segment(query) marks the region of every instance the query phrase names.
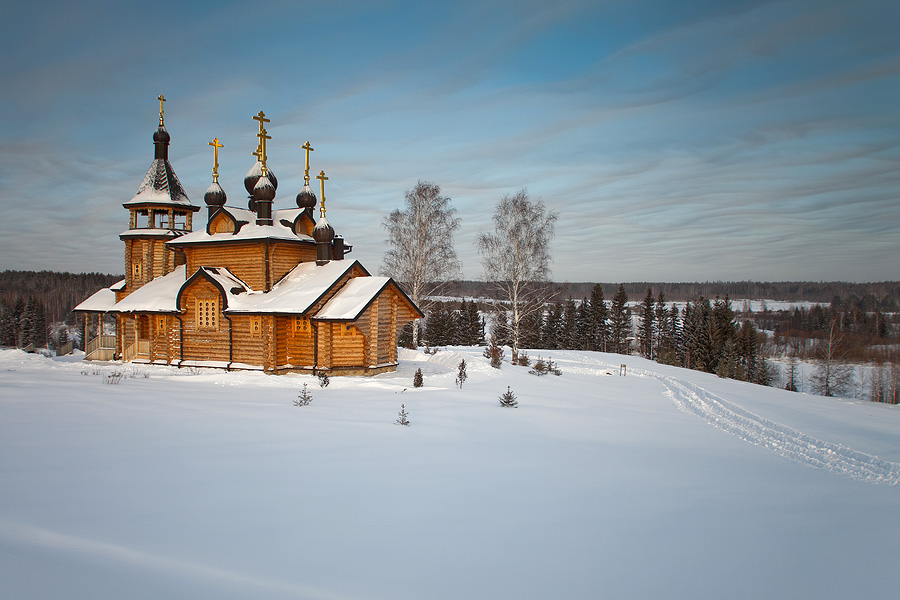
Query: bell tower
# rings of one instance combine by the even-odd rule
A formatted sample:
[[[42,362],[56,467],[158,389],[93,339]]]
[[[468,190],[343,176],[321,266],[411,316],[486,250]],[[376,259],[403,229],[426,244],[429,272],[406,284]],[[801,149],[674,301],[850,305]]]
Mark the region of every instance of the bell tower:
[[[168,147],[171,139],[164,125],[164,95],[159,95],[159,126],[153,135],[154,159],[135,196],[123,205],[129,212],[129,228],[119,236],[125,242],[125,268],[126,284],[121,293],[123,297],[156,277],[168,274],[177,266],[184,263],[184,257],[166,246],[166,242],[192,231],[192,216],[200,207],[192,205],[177,177],[168,159]]]

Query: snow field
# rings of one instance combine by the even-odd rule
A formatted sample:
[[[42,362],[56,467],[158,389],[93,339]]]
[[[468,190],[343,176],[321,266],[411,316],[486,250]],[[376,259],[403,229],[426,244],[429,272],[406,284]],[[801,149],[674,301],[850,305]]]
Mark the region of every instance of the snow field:
[[[535,378],[522,367],[491,369],[478,348],[450,348],[433,355],[404,351],[399,371],[370,378],[335,378],[322,390],[314,377],[141,366],[102,366],[0,350],[0,597],[21,598],[759,598],[891,597],[900,580],[894,569],[876,564],[900,550],[896,453],[900,442],[900,412],[883,407],[772,390],[621,356],[571,351],[548,352],[564,375]],[[291,406],[304,381],[315,398],[308,407]],[[521,407],[504,410],[497,399],[510,385]],[[457,366],[465,358],[469,377],[462,391],[454,388]],[[103,384],[103,373],[117,368],[127,374],[118,385]],[[393,425],[402,402],[410,413],[410,428]],[[415,368],[423,369],[425,388],[411,387]],[[618,376],[618,364],[627,363],[627,376]]]

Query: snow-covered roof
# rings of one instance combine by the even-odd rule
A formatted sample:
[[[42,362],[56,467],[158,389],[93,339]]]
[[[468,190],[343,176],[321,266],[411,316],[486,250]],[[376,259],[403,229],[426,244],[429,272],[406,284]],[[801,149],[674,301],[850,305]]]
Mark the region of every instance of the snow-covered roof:
[[[168,161],[159,157],[153,161],[135,196],[128,202],[123,205],[127,208],[138,205],[151,204],[172,204],[198,211],[199,207],[193,206]]]
[[[176,299],[178,293],[186,278],[186,267],[182,265],[177,267],[170,273],[164,276],[153,279],[124,298],[113,307],[114,312],[157,312],[172,313],[177,311]]]
[[[250,287],[228,269],[223,267],[200,267],[191,277],[189,281],[205,274],[208,277],[224,292],[224,306],[229,307],[234,303],[234,299],[241,294],[252,292]],[[186,281],[179,290],[179,294],[187,285]]]
[[[250,292],[229,298],[227,312],[232,313],[299,314],[307,312],[317,302],[346,274],[358,263],[357,261],[341,260],[318,266],[313,262],[300,263],[293,269],[267,293],[259,292]]]
[[[221,242],[230,242],[263,239],[276,239],[296,241],[300,240],[314,243],[313,237],[305,234],[294,234],[292,227],[293,222],[302,210],[298,208],[273,211],[273,225],[256,225],[257,214],[247,209],[224,207],[224,210],[232,216],[236,222],[243,223],[236,233],[221,233],[209,234],[204,230],[196,231],[180,237],[170,243],[178,245]]]
[[[124,284],[123,280],[109,288],[103,288],[93,294],[75,307],[73,311],[96,312],[106,312],[115,306],[115,289]]]
[[[390,279],[386,277],[358,277],[352,279],[345,284],[335,296],[331,298],[315,316],[316,320],[356,320],[389,283]]]
[[[135,229],[129,229],[121,233],[119,238],[139,236],[142,237],[150,236],[167,237],[176,237],[183,233],[183,230],[173,230],[165,228],[139,228]]]

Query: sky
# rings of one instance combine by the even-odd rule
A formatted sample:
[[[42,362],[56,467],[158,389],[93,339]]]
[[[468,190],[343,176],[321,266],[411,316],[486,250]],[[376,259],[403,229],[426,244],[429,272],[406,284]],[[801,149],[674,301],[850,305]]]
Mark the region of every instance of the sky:
[[[328,219],[372,273],[378,271],[386,243],[382,221],[421,179],[438,184],[462,218],[455,242],[465,278],[479,279],[483,268],[473,240],[490,229],[497,200],[522,189],[556,213],[552,274],[556,281],[838,280],[863,282],[900,279],[900,3],[884,0],[686,1],[643,0],[294,2],[139,2],[92,0],[77,3],[36,1],[4,7],[5,29],[0,48],[0,269],[123,272],[123,244],[117,237],[129,224],[123,204],[133,197],[153,159],[152,137],[158,122],[158,94],[164,94],[170,161],[193,203],[201,207],[212,172],[212,138],[221,139],[219,178],[232,206],[246,207],[243,178],[254,162],[257,123],[250,118],[262,109],[269,119],[268,164],[279,180],[274,208],[291,208],[303,181],[304,141],[312,142],[311,172],[326,171]]]

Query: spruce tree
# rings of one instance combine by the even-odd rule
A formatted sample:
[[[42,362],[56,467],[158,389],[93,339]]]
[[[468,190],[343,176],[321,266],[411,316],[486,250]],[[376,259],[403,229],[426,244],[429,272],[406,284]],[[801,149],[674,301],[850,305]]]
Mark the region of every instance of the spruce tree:
[[[653,351],[654,329],[655,315],[654,308],[655,302],[653,293],[651,288],[648,288],[644,299],[641,304],[641,323],[639,335],[640,349],[642,356],[649,359],[653,359],[654,355]]]
[[[609,311],[605,302],[602,287],[597,283],[592,290],[590,301],[590,329],[588,347],[587,349],[597,351],[607,352],[609,340]]]
[[[456,384],[461,390],[467,378],[466,362],[464,358],[458,365],[458,374],[456,378]]]
[[[630,316],[626,308],[628,297],[621,283],[612,301],[611,316],[610,351],[621,354],[627,354],[628,350],[628,344],[627,339],[631,332]]]
[[[656,300],[655,314],[656,330],[655,353],[657,357],[661,357],[664,352],[670,351],[672,346],[671,337],[671,327],[669,321],[670,313],[665,304],[665,297],[664,292],[660,291]]]
[[[564,305],[562,319],[562,324],[559,347],[563,349],[576,349],[578,344],[577,327],[577,308],[573,299],[569,298]]]
[[[517,408],[518,404],[515,394],[511,392],[509,385],[507,391],[500,396],[499,400],[502,407]]]

